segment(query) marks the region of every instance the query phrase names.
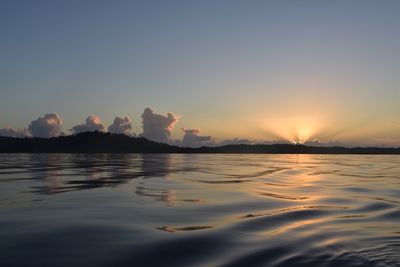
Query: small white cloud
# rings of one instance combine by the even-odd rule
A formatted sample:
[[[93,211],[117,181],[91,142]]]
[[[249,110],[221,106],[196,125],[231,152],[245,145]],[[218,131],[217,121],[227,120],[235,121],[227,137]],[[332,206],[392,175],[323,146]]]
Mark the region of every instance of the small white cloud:
[[[1,128],[0,131],[0,136],[11,137],[16,137],[21,138],[30,136],[30,134],[27,129],[13,128],[9,127],[7,128]]]
[[[128,135],[131,135],[131,131],[132,127],[131,121],[129,117],[124,117],[124,118],[116,116],[112,124],[108,127],[108,131],[111,133],[116,133]]]
[[[192,129],[189,129],[181,128],[184,133],[185,133],[183,137],[182,141],[179,145],[187,147],[194,147],[209,146],[213,144],[213,141],[211,136],[201,136],[199,135],[200,131],[201,130],[196,128]]]
[[[95,115],[90,115],[92,116],[87,117],[85,122],[84,124],[80,124],[75,126],[71,129],[69,130],[74,134],[76,134],[84,132],[91,132],[96,131],[103,132],[105,131],[105,127],[102,123],[99,117]]]

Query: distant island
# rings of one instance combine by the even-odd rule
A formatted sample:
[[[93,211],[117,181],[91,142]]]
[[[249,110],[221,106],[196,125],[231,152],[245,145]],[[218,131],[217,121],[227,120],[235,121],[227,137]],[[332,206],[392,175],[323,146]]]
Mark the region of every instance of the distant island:
[[[24,138],[4,137],[0,136],[0,153],[230,153],[277,154],[400,154],[400,148],[366,147],[359,147],[349,148],[336,146],[332,147],[327,147],[309,146],[298,144],[257,144],[251,145],[245,144],[231,145],[227,145],[215,147],[202,147],[198,148],[182,147],[159,143],[148,140],[142,137],[132,137],[121,134],[116,134],[96,132],[86,132],[74,135],[64,136],[49,138]]]

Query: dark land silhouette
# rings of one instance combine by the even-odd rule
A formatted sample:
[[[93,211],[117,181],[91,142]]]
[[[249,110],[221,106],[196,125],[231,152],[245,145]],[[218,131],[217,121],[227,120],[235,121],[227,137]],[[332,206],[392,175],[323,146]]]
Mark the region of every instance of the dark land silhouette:
[[[117,134],[94,132],[87,132],[74,135],[64,136],[49,138],[26,138],[0,137],[0,153],[239,153],[280,154],[400,154],[400,148],[366,147],[356,147],[352,148],[340,147],[321,147],[307,146],[299,144],[272,144],[268,145],[264,144],[246,145],[229,145],[214,147],[202,147],[198,148],[180,147],[151,141],[141,137],[131,137],[121,134]]]

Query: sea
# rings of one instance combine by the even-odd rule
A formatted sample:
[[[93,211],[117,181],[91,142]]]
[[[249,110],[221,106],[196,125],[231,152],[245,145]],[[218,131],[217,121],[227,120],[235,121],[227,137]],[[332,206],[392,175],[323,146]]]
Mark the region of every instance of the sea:
[[[400,155],[375,155],[217,154],[0,154],[0,267],[46,266],[96,266],[283,266],[340,266],[400,266]]]

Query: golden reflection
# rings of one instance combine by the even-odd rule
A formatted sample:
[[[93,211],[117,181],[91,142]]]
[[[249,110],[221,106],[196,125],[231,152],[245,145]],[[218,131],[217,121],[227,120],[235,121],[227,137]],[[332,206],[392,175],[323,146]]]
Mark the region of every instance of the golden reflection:
[[[311,219],[309,220],[304,220],[296,222],[291,223],[280,227],[279,228],[272,231],[268,231],[267,234],[272,235],[277,235],[293,230],[297,228],[301,228],[301,227],[313,224],[321,223],[322,219]]]
[[[272,164],[267,162],[262,165],[264,171],[260,171],[263,175],[250,183],[243,185],[246,188],[247,192],[258,197],[269,198],[281,201],[281,200],[302,203],[313,201],[319,198],[322,192],[320,191],[316,192],[312,189],[319,181],[324,180],[324,173],[327,173],[322,164],[316,164],[316,155],[301,154],[296,155],[284,155],[286,161],[279,166],[275,166]],[[296,169],[293,169],[293,165],[295,165]]]

